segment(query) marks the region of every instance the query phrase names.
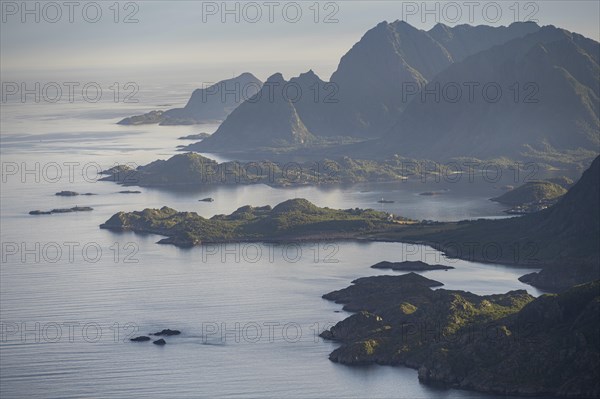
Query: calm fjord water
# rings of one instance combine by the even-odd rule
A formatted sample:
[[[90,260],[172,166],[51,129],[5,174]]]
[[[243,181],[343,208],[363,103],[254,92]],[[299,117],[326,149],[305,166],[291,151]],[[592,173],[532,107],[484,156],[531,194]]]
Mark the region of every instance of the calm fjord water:
[[[456,266],[456,270],[429,272],[424,275],[443,282],[447,288],[468,290],[484,294],[525,288],[535,296],[540,293],[516,279],[528,270],[446,259],[442,254],[429,248],[393,243],[368,243],[306,244],[299,247],[262,245],[180,249],[156,244],[158,236],[111,232],[97,228],[115,212],[167,206],[208,216],[230,212],[243,205],[272,205],[293,197],[304,197],[320,206],[338,208],[371,207],[418,219],[452,220],[501,216],[502,207],[487,200],[499,192],[491,185],[431,186],[418,183],[366,184],[346,187],[275,189],[265,186],[240,186],[180,192],[141,188],[142,194],[117,194],[121,187],[107,182],[87,181],[82,176],[82,166],[95,164],[106,167],[125,162],[145,163],[173,155],[182,135],[214,130],[216,126],[161,127],[157,126],[125,127],[113,124],[122,116],[135,113],[134,109],[114,111],[114,104],[3,104],[1,162],[34,169],[39,162],[39,173],[7,175],[1,190],[1,238],[3,249],[0,273],[0,320],[3,328],[0,343],[0,394],[1,398],[149,397],[176,398],[195,397],[313,397],[492,398],[483,394],[452,390],[440,390],[420,385],[415,370],[378,366],[355,368],[332,364],[326,356],[337,346],[316,336],[325,327],[346,317],[340,306],[321,299],[322,294],[345,287],[355,278],[386,273],[368,267],[381,260],[424,260]],[[128,338],[165,328],[180,329],[183,335],[166,338],[167,346],[128,342]],[[28,210],[76,206],[93,206],[94,212],[30,216]],[[53,193],[63,190],[96,193],[92,196],[58,197]],[[54,163],[61,165],[62,178],[53,183],[53,170],[43,168]],[[419,192],[449,188],[445,195],[430,197],[419,196]],[[67,162],[75,162],[73,183],[69,181]],[[397,201],[386,206],[376,203],[382,197]],[[206,195],[216,199],[212,204],[196,201]],[[152,110],[162,101],[145,105]],[[92,167],[85,176],[96,177]]]

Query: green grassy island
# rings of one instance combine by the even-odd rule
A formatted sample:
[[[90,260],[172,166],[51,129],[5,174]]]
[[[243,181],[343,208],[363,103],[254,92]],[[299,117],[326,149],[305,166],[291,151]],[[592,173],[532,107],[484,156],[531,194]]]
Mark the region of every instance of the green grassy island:
[[[283,242],[311,240],[353,239],[365,237],[371,234],[389,231],[402,223],[416,223],[403,218],[395,218],[384,212],[358,209],[336,210],[328,208],[321,208],[304,199],[293,199],[281,203],[274,207],[268,206],[259,207],[245,206],[238,209],[230,215],[217,215],[207,219],[193,212],[182,212],[166,207],[127,213],[121,212],[114,215],[99,227],[114,230],[127,230],[168,236],[158,243],[187,247],[204,243],[215,243],[248,241]]]

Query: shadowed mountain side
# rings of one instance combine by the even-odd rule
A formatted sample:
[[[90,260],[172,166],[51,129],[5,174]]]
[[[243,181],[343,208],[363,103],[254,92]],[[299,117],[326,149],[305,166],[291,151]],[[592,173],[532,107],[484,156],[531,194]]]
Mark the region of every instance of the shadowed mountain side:
[[[235,109],[219,127],[215,133],[201,142],[191,145],[187,149],[203,151],[218,151],[224,149],[231,150],[248,149],[266,147],[283,147],[307,144],[315,138],[301,119],[294,103],[290,98],[296,98],[296,93],[291,94],[286,91],[288,83],[280,73],[269,77],[258,93]],[[309,93],[308,87],[304,92]]]
[[[442,160],[462,156],[486,159],[497,157],[522,158],[527,155],[583,153],[594,156],[598,154],[600,147],[599,75],[598,53],[600,46],[597,42],[551,26],[547,26],[527,36],[479,53],[451,66],[428,83],[421,94],[416,94],[394,128],[377,143],[369,145],[359,151],[368,152],[373,156],[383,156],[395,153],[408,157]]]
[[[367,32],[341,59],[339,66],[330,79],[339,89],[339,103],[332,106],[333,111],[331,117],[337,130],[337,135],[368,137],[380,137],[397,121],[398,117],[408,104],[403,97],[407,85],[422,87],[441,71],[470,55],[491,47],[536,31],[540,28],[534,23],[515,23],[507,27],[499,27],[460,25],[452,28],[441,24],[437,25],[429,31],[420,30],[403,21],[398,20],[391,23],[383,22]]]

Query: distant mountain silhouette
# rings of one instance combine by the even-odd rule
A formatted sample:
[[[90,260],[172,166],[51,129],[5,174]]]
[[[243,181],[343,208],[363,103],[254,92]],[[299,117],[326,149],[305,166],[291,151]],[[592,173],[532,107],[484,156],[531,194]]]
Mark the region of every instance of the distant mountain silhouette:
[[[202,123],[224,120],[238,105],[255,95],[262,88],[262,82],[250,73],[244,73],[234,78],[225,80],[205,88],[194,90],[185,107],[172,109],[165,111],[153,111],[146,114],[123,119],[119,124],[128,125],[148,124],[159,123],[165,125]]]
[[[290,101],[266,101],[266,89],[259,100],[253,99],[231,115],[211,138],[187,149],[224,152],[310,143],[313,138],[326,138],[347,136],[372,138],[381,136],[391,128],[407,105],[402,93],[408,83],[421,88],[441,71],[465,57],[492,46],[540,30],[535,23],[516,23],[506,27],[471,26],[463,25],[452,28],[439,24],[428,32],[417,29],[402,20],[391,23],[383,22],[367,32],[341,60],[337,71],[333,74],[329,83],[322,81],[312,70],[287,82],[278,74],[271,76],[270,81],[277,77],[279,84],[291,86],[287,93]],[[302,95],[297,98],[292,87],[301,87]]]

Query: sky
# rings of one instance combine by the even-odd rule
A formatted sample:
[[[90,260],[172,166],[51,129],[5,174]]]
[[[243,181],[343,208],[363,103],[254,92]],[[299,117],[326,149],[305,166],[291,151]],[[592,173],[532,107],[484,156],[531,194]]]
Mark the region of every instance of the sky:
[[[47,79],[53,76],[103,75],[121,79],[129,76],[178,80],[215,81],[234,76],[247,71],[264,80],[273,73],[281,71],[286,79],[312,69],[326,81],[335,70],[340,59],[365,32],[382,21],[404,20],[417,28],[428,30],[438,22],[452,26],[465,23],[498,26],[531,19],[542,25],[553,25],[600,40],[600,1],[465,1],[414,2],[410,1],[254,1],[234,2],[145,0],[141,1],[36,1],[23,2],[1,0],[2,20],[0,26],[0,70],[3,78],[28,78]]]

